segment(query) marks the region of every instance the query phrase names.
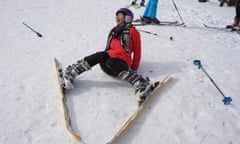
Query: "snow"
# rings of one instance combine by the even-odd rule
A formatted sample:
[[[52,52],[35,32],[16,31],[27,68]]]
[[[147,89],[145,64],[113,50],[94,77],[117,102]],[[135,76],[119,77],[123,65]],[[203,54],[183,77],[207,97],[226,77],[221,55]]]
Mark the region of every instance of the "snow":
[[[120,144],[156,144],[160,143],[173,144],[240,144],[240,126],[239,122],[240,118],[239,98],[240,90],[240,67],[238,63],[240,59],[240,38],[239,34],[208,29],[203,27],[203,23],[223,27],[231,22],[235,14],[235,8],[229,7],[218,7],[218,0],[212,0],[207,3],[201,3],[197,1],[181,0],[175,0],[187,27],[171,27],[167,26],[159,27],[154,26],[138,27],[139,30],[145,30],[160,34],[157,36],[141,33],[143,53],[139,73],[145,76],[149,76],[152,80],[158,80],[171,73],[172,79],[153,100],[133,124],[115,143]],[[53,66],[53,60],[55,56],[66,66],[90,54],[104,49],[108,33],[115,24],[115,12],[118,8],[123,7],[131,1],[123,1],[109,0],[105,2],[97,0],[83,1],[31,0],[2,0],[0,6],[0,19],[1,23],[0,32],[0,55],[1,61],[0,94],[1,98],[0,105],[0,144],[43,144],[47,143],[56,144],[72,144],[77,143],[69,134],[65,127],[60,96],[56,87]],[[134,95],[134,91],[130,84],[105,75],[97,66],[79,76],[74,89],[67,94],[68,104],[74,129],[82,138],[81,144],[104,144],[111,138],[129,116],[138,108]],[[180,20],[176,11],[170,0],[160,0],[158,8],[158,19],[163,20]],[[193,65],[193,59],[200,59],[205,69],[225,94],[233,98],[232,104],[227,106],[222,103],[222,96],[203,72]],[[26,22],[44,36],[39,38],[21,23]],[[131,8],[136,18],[143,13],[144,8],[138,9]],[[173,40],[168,39],[172,36]]]

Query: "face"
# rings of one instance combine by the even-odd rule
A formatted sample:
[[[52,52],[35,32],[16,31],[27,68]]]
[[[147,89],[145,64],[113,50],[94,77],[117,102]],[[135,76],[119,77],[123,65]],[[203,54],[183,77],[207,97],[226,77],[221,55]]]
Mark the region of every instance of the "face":
[[[125,15],[122,13],[118,13],[116,16],[116,21],[117,25],[125,24],[124,23],[125,19]]]

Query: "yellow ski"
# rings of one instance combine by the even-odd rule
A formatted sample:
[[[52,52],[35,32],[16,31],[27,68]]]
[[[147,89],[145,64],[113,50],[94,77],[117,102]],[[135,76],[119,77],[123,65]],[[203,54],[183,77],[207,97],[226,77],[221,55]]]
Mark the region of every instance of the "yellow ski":
[[[72,128],[71,121],[68,110],[67,104],[67,100],[65,94],[65,93],[62,88],[61,85],[61,81],[59,75],[60,64],[59,63],[57,59],[55,57],[54,61],[56,76],[57,81],[58,85],[58,88],[62,101],[63,108],[64,112],[64,116],[66,124],[66,127],[67,129],[73,137],[75,139],[78,141],[82,140],[81,139],[81,137],[74,132]]]

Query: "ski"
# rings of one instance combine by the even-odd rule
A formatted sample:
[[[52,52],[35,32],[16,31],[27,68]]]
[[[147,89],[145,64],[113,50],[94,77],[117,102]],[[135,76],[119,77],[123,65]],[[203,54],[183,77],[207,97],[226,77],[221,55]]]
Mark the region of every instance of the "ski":
[[[163,86],[165,84],[170,80],[170,75],[166,75],[168,76],[165,76],[163,80],[159,81],[156,82],[155,85],[152,90],[146,98],[144,102],[143,102],[138,105],[138,109],[127,119],[116,133],[111,139],[111,140],[108,141],[107,144],[111,144],[114,143],[114,142],[123,132],[127,130],[127,129],[133,121],[134,121],[144,108],[145,104],[146,105],[150,98],[155,96],[159,94],[160,92],[160,90]]]
[[[65,94],[65,90],[63,89],[63,85],[62,81],[63,81],[61,77],[62,70],[60,64],[56,58],[54,60],[54,66],[56,74],[55,73],[57,81],[57,86],[62,100],[62,104],[63,108],[64,116],[66,124],[66,127],[69,132],[73,137],[74,138],[78,141],[82,140],[81,139],[81,137],[74,132],[71,124],[71,120],[69,115],[69,111],[67,105],[67,99]]]
[[[184,26],[185,24],[181,22],[177,21],[159,21],[161,22],[157,24],[155,23],[145,23],[140,20],[141,19],[137,19],[133,21],[133,26],[146,26],[150,25],[155,26]]]
[[[235,32],[239,34],[240,34],[240,30],[237,30],[235,31],[230,28],[223,27],[211,26],[204,24],[203,23],[204,27],[211,29],[213,29],[227,32]]]
[[[229,30],[230,32],[230,29],[228,29],[225,27],[221,27],[211,26],[204,24],[203,23],[204,27],[213,29],[222,30],[224,31]]]

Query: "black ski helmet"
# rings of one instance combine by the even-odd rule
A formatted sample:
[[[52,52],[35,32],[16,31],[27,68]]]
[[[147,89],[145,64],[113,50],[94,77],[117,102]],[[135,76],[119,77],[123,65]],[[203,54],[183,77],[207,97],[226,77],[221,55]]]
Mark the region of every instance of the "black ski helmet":
[[[117,10],[116,15],[118,15],[118,13],[123,13],[125,16],[125,22],[128,23],[132,23],[134,16],[134,15],[131,10],[130,10],[127,8],[119,8],[121,9]]]

